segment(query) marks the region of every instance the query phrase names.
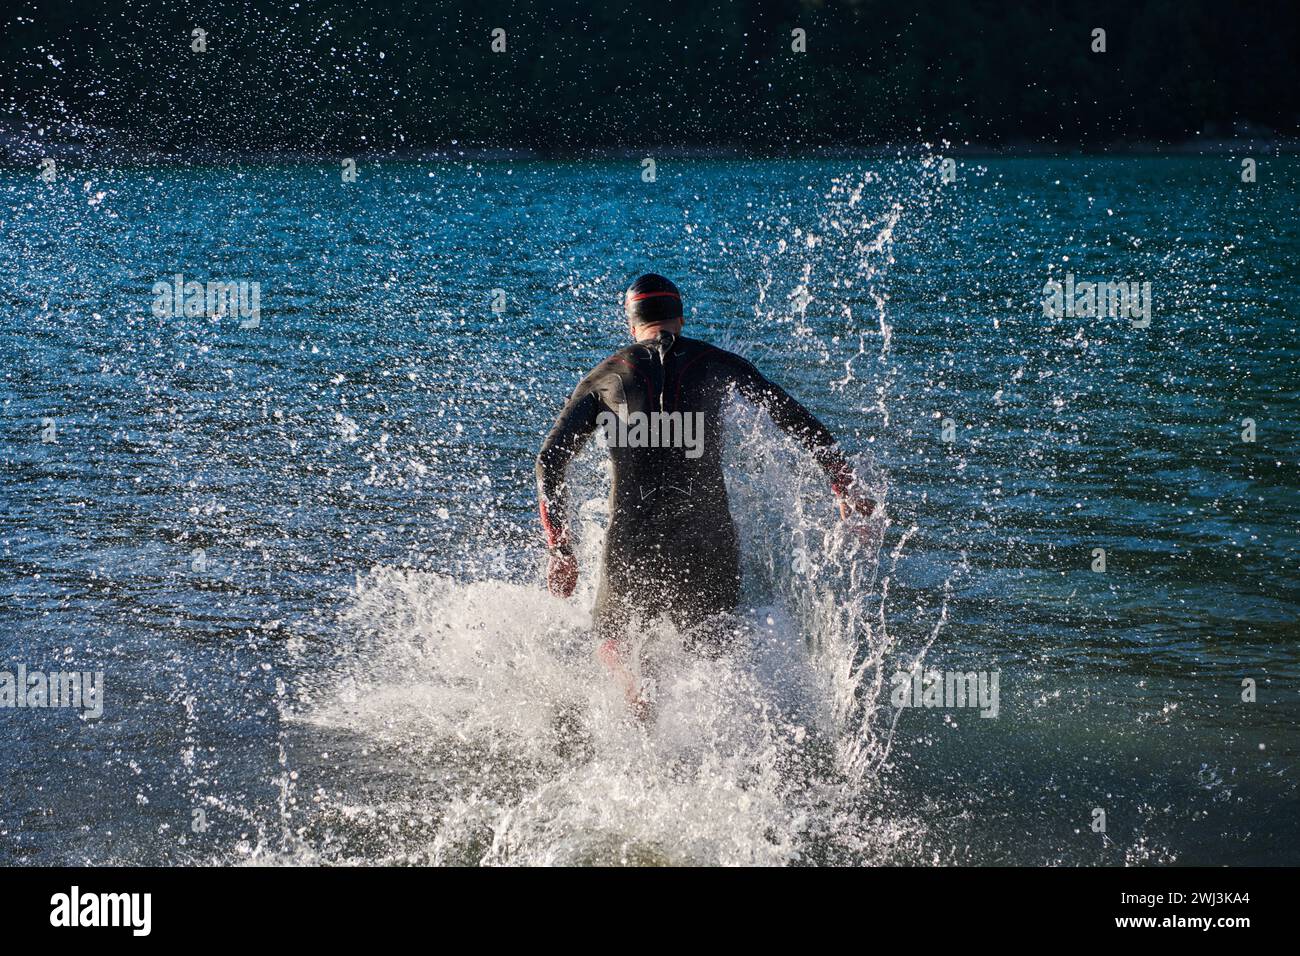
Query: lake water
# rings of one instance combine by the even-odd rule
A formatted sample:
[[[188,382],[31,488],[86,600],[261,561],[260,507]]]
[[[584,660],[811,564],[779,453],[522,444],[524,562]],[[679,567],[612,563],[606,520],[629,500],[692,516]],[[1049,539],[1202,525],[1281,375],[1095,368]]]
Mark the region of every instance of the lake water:
[[[363,862],[404,863],[1300,864],[1297,308],[1300,252],[1296,158],[1262,158],[1253,184],[1233,159],[960,160],[950,183],[937,160],[916,155],[884,160],[782,161],[661,160],[650,183],[637,162],[362,162],[352,184],[332,164],[64,171],[53,184],[26,170],[0,172],[0,670],[103,672],[102,717],[67,708],[0,708],[0,860],[9,863]],[[690,333],[743,352],[832,427],[880,496],[890,523],[870,545],[843,534],[816,469],[748,407],[732,409],[728,474],[745,555],[746,642],[732,657],[706,662],[681,653],[671,632],[650,632],[644,653],[656,663],[659,719],[647,729],[629,724],[586,636],[606,479],[596,447],[579,460],[583,578],[572,602],[544,593],[532,456],[577,379],[625,340],[619,293],[639,272],[670,275],[684,291]],[[997,716],[966,708],[895,707],[893,678],[919,668],[998,675]],[[1151,283],[1147,314],[1045,315],[1044,286],[1072,281]],[[258,314],[156,315],[155,283],[257,282]]]

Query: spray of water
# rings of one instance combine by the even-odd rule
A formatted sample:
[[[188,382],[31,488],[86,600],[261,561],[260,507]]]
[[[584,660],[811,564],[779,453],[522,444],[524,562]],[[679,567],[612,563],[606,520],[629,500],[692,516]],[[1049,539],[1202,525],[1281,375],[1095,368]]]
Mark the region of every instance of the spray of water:
[[[735,651],[714,661],[690,654],[670,625],[650,621],[635,639],[638,671],[654,700],[654,719],[638,723],[595,658],[589,618],[605,513],[605,466],[591,449],[574,476],[582,496],[580,550],[585,582],[568,602],[547,595],[533,566],[504,576],[449,576],[382,566],[359,578],[345,618],[338,665],[319,675],[287,718],[290,758],[288,815],[296,817],[278,839],[248,852],[253,859],[478,864],[740,864],[859,863],[915,858],[922,828],[919,820],[888,806],[886,776],[897,715],[885,696],[890,672],[919,664],[946,619],[946,595],[939,599],[930,633],[911,645],[890,633],[889,586],[914,529],[890,529],[886,474],[864,454],[855,464],[882,505],[863,534],[845,530],[817,471],[755,411],[736,404],[729,419],[729,482],[745,560],[746,592]],[[883,424],[887,420],[891,331],[881,282],[904,207],[893,201],[877,214],[861,210],[871,177],[832,182],[822,221],[761,252],[769,259],[753,309],[795,349],[841,370],[827,384]],[[848,290],[869,304],[870,318],[860,321],[843,305],[851,345],[823,331],[811,308]],[[798,278],[785,298],[773,294],[783,275]],[[744,351],[752,344],[724,335],[723,344]]]

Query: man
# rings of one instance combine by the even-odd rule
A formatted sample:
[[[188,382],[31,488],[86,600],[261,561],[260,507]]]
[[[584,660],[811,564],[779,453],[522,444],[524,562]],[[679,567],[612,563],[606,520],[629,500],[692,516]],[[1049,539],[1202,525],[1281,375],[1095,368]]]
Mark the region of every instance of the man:
[[[571,596],[579,573],[571,544],[565,470],[595,429],[602,425],[613,466],[610,519],[605,541],[603,570],[592,615],[602,658],[623,683],[632,704],[637,705],[635,685],[620,662],[629,624],[666,615],[694,646],[714,647],[740,597],[739,553],[722,471],[723,407],[732,389],[767,411],[774,422],[810,452],[829,477],[843,518],[870,516],[874,508],[828,430],[812,414],[740,356],[681,335],[685,320],[680,292],[671,281],[654,273],[639,277],[625,293],[625,313],[634,344],[607,358],[580,382],[544,442],[536,464],[541,518],[549,549],[548,586],[557,596]]]

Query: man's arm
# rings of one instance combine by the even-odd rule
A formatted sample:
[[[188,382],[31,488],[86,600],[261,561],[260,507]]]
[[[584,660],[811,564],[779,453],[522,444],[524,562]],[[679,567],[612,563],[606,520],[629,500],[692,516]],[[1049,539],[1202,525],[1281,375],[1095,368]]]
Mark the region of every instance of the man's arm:
[[[809,411],[779,386],[767,379],[749,362],[736,355],[732,366],[738,391],[748,400],[764,409],[776,425],[807,449],[829,477],[832,489],[838,499],[842,518],[847,518],[851,512],[868,517],[874,509],[874,503],[866,494],[831,432]]]
[[[551,554],[548,570],[548,584],[553,592],[568,597],[576,584],[577,568],[569,540],[568,521],[567,468],[596,427],[600,403],[590,386],[589,379],[584,379],[573,393],[544,441],[536,462],[539,509],[548,548]]]

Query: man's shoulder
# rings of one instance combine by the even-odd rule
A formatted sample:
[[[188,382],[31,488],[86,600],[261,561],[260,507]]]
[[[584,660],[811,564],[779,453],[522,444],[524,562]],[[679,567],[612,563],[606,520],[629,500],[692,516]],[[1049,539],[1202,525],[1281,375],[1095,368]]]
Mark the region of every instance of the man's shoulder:
[[[594,366],[588,375],[589,378],[607,372],[614,372],[636,362],[635,344],[622,348],[606,357]]]
[[[580,389],[594,389],[611,376],[620,376],[626,373],[637,364],[631,347],[618,350],[600,361],[585,374],[579,385]]]
[[[644,343],[632,342],[609,355],[598,363],[592,370],[588,377],[607,371],[625,371],[629,368],[651,360],[652,353]],[[690,340],[679,336],[673,349],[674,353],[680,353],[687,344],[692,348],[700,347],[716,351],[707,343],[695,340]]]
[[[679,336],[673,349],[673,354],[686,361],[694,364],[701,360],[735,369],[754,369],[752,363],[740,355],[701,339]],[[596,379],[606,374],[624,374],[649,359],[650,355],[643,343],[630,343],[599,362],[587,375],[586,379]]]
[[[735,371],[755,369],[753,364],[743,356],[724,348],[702,340],[683,337],[679,340],[678,349],[686,360],[693,362],[702,359],[710,363]]]

